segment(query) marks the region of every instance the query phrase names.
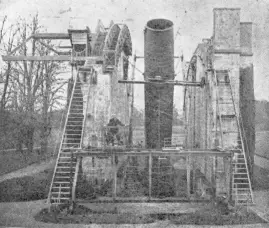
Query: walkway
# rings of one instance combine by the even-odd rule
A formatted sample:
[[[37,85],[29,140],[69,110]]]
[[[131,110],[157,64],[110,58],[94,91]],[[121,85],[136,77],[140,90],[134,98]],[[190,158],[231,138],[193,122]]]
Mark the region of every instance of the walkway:
[[[49,168],[50,168],[54,167],[55,163],[55,159],[53,159],[39,163],[36,163],[28,166],[26,167],[4,175],[0,176],[0,183],[4,181],[9,179],[22,177],[24,176],[28,176],[39,173]]]

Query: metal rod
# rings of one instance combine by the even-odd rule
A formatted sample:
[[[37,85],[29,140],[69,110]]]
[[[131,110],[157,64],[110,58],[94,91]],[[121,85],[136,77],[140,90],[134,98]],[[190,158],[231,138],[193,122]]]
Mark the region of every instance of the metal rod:
[[[193,82],[179,81],[175,80],[159,81],[140,81],[124,80],[118,80],[118,83],[122,83],[135,84],[167,84],[183,86],[187,86],[200,87],[202,86],[201,82]]]

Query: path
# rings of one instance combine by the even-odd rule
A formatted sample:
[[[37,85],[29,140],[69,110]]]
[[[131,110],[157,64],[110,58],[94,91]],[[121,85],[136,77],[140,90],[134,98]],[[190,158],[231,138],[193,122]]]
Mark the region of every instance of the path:
[[[4,181],[9,179],[22,177],[25,176],[31,176],[31,175],[39,173],[49,168],[53,168],[55,164],[55,159],[51,159],[51,160],[33,164],[26,167],[1,176],[0,177],[0,183]]]
[[[269,227],[269,224],[260,224],[238,225],[217,226],[207,225],[203,226],[189,225],[175,225],[168,221],[169,220],[159,221],[154,223],[148,224],[136,224],[138,225],[130,224],[99,224],[60,224],[44,223],[35,221],[34,216],[37,213],[43,208],[48,207],[48,204],[45,203],[45,200],[38,201],[24,202],[13,203],[15,202],[9,203],[0,203],[0,227],[36,227],[43,228],[47,227],[54,228],[115,228],[136,228],[134,227],[145,228],[161,227],[170,228],[174,228],[178,227],[185,228],[201,227],[206,228],[221,228],[219,227],[228,228],[250,228],[254,227],[257,228]]]

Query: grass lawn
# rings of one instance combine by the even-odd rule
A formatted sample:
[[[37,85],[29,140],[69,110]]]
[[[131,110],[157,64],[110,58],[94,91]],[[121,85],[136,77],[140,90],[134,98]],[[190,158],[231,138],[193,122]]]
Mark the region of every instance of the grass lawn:
[[[32,176],[26,176],[18,178],[14,178],[1,182],[0,187],[0,202],[7,202],[28,201],[37,200],[46,198],[48,193],[51,181],[54,168],[50,168]]]
[[[254,180],[253,187],[254,185],[254,190],[269,190],[269,170],[267,169],[262,168],[258,166],[254,165]]]

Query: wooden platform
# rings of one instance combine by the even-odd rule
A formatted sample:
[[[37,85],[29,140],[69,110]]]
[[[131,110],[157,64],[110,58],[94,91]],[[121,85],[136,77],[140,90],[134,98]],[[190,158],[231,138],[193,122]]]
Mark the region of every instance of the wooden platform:
[[[233,153],[233,152],[229,151],[207,150],[198,150],[200,149],[192,150],[183,150],[175,148],[167,148],[159,150],[154,149],[154,150],[145,149],[120,147],[114,147],[110,146],[112,147],[99,148],[85,149],[76,150],[76,152],[74,152],[74,156],[79,156],[83,157],[90,156],[110,156],[114,155],[121,156],[119,155],[134,156],[171,156],[171,155],[178,156],[210,156],[227,157],[225,156],[231,157]]]
[[[122,203],[132,203],[151,202],[183,202],[209,202],[209,200],[207,199],[198,199],[194,197],[190,197],[189,199],[186,197],[171,197],[159,198],[151,197],[151,198],[144,196],[146,197],[114,197],[116,198],[110,197],[99,197],[95,199],[77,199],[77,203]]]

